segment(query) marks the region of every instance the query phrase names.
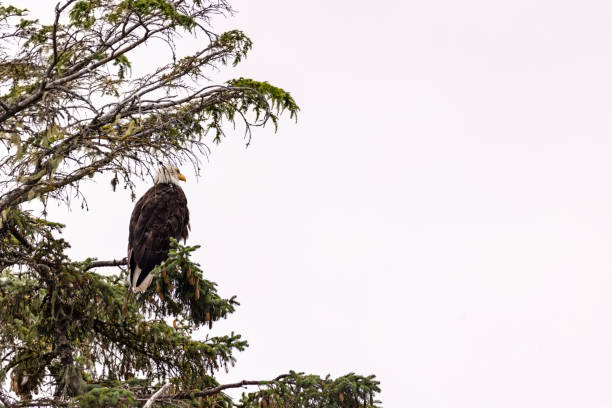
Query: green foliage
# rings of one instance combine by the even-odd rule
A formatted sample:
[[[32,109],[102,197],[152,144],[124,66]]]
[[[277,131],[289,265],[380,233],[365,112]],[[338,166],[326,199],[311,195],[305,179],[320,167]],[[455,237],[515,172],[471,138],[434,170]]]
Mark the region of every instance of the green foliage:
[[[295,101],[289,93],[280,88],[271,85],[267,82],[260,82],[245,78],[240,78],[228,81],[229,84],[235,87],[243,88],[252,90],[266,97],[272,109],[281,114],[285,111],[289,112],[291,118],[297,118],[297,114],[299,108]],[[244,105],[249,105],[249,102],[255,102],[248,99],[244,101]],[[257,113],[264,112],[264,107],[255,105],[261,110]]]
[[[217,45],[232,51],[233,58],[232,65],[236,66],[245,58],[252,47],[252,42],[242,31],[236,30],[231,30],[220,35],[217,41]],[[224,58],[223,63],[228,62]]]
[[[162,16],[164,21],[172,27],[181,27],[191,31],[196,23],[192,16],[179,12],[172,1],[158,0],[124,0],[119,2],[115,10],[114,10],[105,17],[110,21],[114,23],[119,21],[128,13],[133,13],[141,18],[145,18],[154,14],[158,14]]]
[[[171,238],[171,247],[167,260],[152,271],[153,275],[157,276],[155,284],[150,286],[144,294],[139,297],[138,307],[158,318],[172,318],[190,322],[195,329],[204,324],[209,324],[212,328],[212,323],[227,316],[235,311],[235,306],[239,305],[235,297],[224,299],[218,295],[215,283],[204,278],[200,265],[191,261],[190,255],[201,246],[182,246],[175,239]]]
[[[278,129],[278,116],[286,111],[288,112],[291,118],[297,119],[297,115],[299,108],[292,96],[287,92],[266,82],[261,82],[246,78],[241,78],[228,81],[231,86],[242,89],[247,90],[237,105],[237,110],[243,112],[247,110],[247,107],[254,111],[258,119],[262,115],[268,115],[275,125],[275,129]],[[258,98],[261,94],[265,98]]]
[[[351,373],[333,380],[329,375],[324,378],[314,375],[292,372],[268,383],[268,387],[257,392],[243,393],[238,407],[247,408],[276,408],[287,407],[322,408],[376,408],[378,403],[374,398],[375,394],[380,392],[379,383],[374,376],[364,377]]]
[[[7,6],[4,6],[0,5],[0,20],[5,20],[11,17],[14,17],[23,16],[27,13],[27,9],[21,9],[11,5]]]
[[[125,408],[133,406],[135,399],[133,393],[121,387],[115,387],[111,388],[105,387],[94,387],[88,392],[80,396],[75,399],[79,406],[85,408],[95,408],[112,407]]]
[[[77,27],[84,28],[91,28],[96,20],[94,14],[94,10],[102,4],[99,0],[83,0],[76,2],[69,14],[72,24]]]

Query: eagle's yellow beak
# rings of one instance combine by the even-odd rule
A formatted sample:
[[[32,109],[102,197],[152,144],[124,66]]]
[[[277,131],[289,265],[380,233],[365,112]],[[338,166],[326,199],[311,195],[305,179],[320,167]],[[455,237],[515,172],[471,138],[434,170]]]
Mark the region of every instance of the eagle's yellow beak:
[[[178,174],[178,179],[184,182],[186,182],[186,180],[185,176],[181,173]]]

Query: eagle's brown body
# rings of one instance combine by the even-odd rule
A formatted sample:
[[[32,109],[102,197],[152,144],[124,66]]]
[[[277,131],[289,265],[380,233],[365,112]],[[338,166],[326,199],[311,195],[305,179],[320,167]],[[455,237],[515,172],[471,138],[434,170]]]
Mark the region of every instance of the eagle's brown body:
[[[189,214],[186,197],[183,191],[178,185],[171,183],[158,183],[149,189],[137,202],[131,216],[129,228],[128,251],[128,262],[130,270],[130,286],[136,291],[144,291],[151,282],[150,272],[167,258],[168,254],[170,237],[180,240],[185,240],[189,232]]]

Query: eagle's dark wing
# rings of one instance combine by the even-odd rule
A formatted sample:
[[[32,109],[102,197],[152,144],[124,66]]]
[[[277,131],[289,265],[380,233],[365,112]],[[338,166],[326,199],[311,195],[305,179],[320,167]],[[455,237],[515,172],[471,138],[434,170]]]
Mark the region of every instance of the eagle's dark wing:
[[[169,240],[171,236],[179,240],[187,238],[189,230],[189,214],[185,195],[181,188],[173,184],[161,183],[150,188],[135,205],[130,222],[128,244],[128,259],[130,270],[130,285],[137,290],[145,290],[150,280],[143,289],[139,287],[147,277],[152,269],[166,259],[169,249]]]

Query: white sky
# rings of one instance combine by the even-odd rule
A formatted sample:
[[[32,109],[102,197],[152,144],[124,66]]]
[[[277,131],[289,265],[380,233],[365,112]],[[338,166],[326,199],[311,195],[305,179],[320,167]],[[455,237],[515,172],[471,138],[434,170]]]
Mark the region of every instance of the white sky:
[[[240,131],[214,150],[200,181],[190,177],[185,187],[192,215],[191,244],[204,244],[197,257],[209,278],[217,282],[223,295],[237,294],[242,304],[236,314],[213,329],[219,334],[233,330],[246,336],[251,345],[224,380],[266,379],[291,369],[321,374],[375,373],[381,381],[384,407],[454,408],[517,407],[610,407],[612,403],[612,215],[611,163],[612,101],[612,5],[603,1],[391,1],[378,3],[362,1],[307,2],[235,0],[238,16],[216,27],[243,29],[256,43],[248,60],[236,69],[219,73],[219,79],[242,76],[268,81],[291,91],[303,109],[297,125],[287,120],[276,135],[271,130],[255,131],[252,146],[245,150]],[[126,193],[115,193],[105,181],[91,187],[90,212],[54,213],[69,224],[66,233],[76,259],[94,256],[103,259],[124,257],[128,220],[133,205]],[[154,49],[133,64],[143,70],[161,61]],[[19,1],[39,13],[43,2]]]

